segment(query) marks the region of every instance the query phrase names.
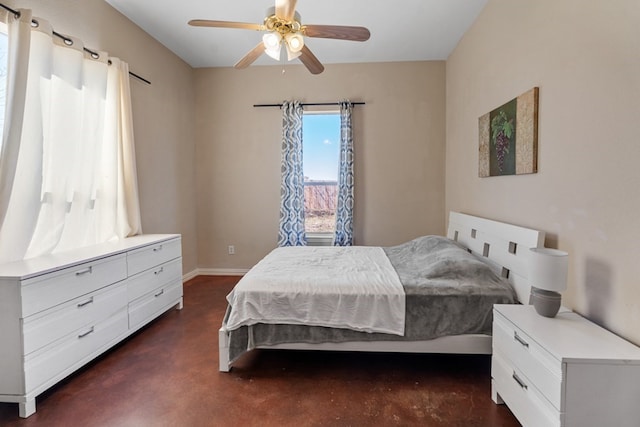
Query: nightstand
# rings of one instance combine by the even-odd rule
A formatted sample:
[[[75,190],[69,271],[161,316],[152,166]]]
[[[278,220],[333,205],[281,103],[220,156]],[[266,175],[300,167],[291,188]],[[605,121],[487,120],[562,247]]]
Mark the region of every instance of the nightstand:
[[[506,403],[519,421],[525,426],[565,426],[569,427],[604,426],[640,426],[640,348],[572,312],[561,312],[554,319],[539,316],[531,305],[495,305],[493,325],[492,386],[492,398],[497,404]]]

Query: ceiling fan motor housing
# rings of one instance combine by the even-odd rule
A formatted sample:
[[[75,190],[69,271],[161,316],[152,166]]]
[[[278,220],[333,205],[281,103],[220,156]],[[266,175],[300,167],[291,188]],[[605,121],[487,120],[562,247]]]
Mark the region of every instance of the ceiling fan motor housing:
[[[284,37],[286,34],[299,32],[303,30],[303,26],[301,24],[301,17],[299,13],[295,12],[293,20],[289,21],[283,19],[278,17],[275,13],[275,7],[271,7],[267,9],[266,19],[265,17],[264,22],[264,26],[267,31],[276,31]]]

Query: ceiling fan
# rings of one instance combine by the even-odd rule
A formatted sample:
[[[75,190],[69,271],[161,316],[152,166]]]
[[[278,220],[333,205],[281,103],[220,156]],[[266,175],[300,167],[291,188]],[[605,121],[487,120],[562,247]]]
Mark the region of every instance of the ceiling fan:
[[[367,41],[371,35],[367,28],[352,26],[322,25],[301,25],[300,15],[295,11],[297,0],[275,0],[275,7],[269,8],[267,15],[262,24],[257,24],[238,22],[196,19],[188,22],[190,26],[246,29],[266,32],[260,43],[235,64],[235,68],[242,69],[248,67],[264,53],[279,61],[284,45],[288,61],[298,58],[312,74],[320,74],[325,68],[305,44],[303,37],[337,39],[355,41]]]

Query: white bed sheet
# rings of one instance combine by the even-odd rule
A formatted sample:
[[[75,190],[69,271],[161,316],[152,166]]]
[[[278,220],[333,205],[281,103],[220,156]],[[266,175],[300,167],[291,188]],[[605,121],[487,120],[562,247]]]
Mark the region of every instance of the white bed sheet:
[[[226,326],[229,331],[241,326],[259,323],[281,324],[295,324],[343,328],[367,332],[379,332],[404,336],[405,318],[405,296],[403,287],[397,274],[381,247],[284,247],[275,249],[248,272],[227,297],[231,309]]]

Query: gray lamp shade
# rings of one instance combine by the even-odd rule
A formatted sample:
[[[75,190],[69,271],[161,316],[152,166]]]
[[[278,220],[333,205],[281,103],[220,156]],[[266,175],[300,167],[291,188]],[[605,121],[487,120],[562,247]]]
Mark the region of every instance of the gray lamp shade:
[[[563,251],[547,248],[530,248],[529,273],[529,281],[531,285],[538,289],[557,292],[561,292],[567,289],[568,254]]]

